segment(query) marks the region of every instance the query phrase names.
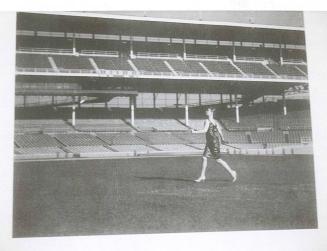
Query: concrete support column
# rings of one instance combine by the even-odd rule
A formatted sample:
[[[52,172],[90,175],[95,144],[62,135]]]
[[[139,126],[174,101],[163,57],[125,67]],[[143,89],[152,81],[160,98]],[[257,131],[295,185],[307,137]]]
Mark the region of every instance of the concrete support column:
[[[184,41],[183,43],[183,58],[185,61],[186,57],[186,46]]]
[[[239,123],[240,123],[239,114],[239,107],[236,93],[235,96],[235,108],[236,122]]]
[[[280,42],[280,65],[283,65],[283,56],[282,45]]]
[[[287,114],[287,109],[285,97],[285,93],[284,91],[282,96],[283,98],[283,115],[286,116]]]
[[[130,57],[131,59],[134,58],[133,46],[133,42],[131,40],[130,43]]]
[[[176,93],[176,110],[179,106],[179,104],[178,93]]]
[[[73,54],[77,53],[76,52],[76,40],[74,36],[73,41]]]
[[[220,94],[220,103],[223,104],[223,94]]]
[[[156,106],[156,93],[153,93],[153,107],[155,110]]]
[[[236,61],[236,57],[235,48],[235,43],[233,40],[233,61]]]
[[[189,123],[189,111],[188,107],[189,109],[188,104],[187,95],[185,92],[185,123],[188,127]]]
[[[130,98],[130,106],[131,122],[132,126],[136,125],[135,124],[135,113],[134,108],[135,110],[135,98],[136,97],[132,96]]]
[[[76,116],[75,112],[76,114],[75,108],[76,108],[74,104],[72,107],[72,125],[75,126],[76,124],[76,120],[75,122]]]

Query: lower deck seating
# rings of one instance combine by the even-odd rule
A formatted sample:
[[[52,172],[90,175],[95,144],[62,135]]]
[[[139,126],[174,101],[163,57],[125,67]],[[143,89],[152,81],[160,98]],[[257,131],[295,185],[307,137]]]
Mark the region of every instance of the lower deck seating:
[[[75,134],[56,134],[55,136],[60,142],[66,146],[87,146],[104,145],[105,143],[98,138],[89,134],[73,133]]]
[[[295,111],[289,112],[286,116],[280,115],[278,119],[279,119],[279,126],[280,128],[286,130],[291,129],[297,130],[310,129],[311,127],[311,117],[310,112],[309,110],[305,110],[303,111]]]
[[[146,142],[136,136],[129,133],[97,133],[97,135],[98,137],[109,145],[146,145]]]
[[[176,137],[172,134],[171,133],[159,132],[152,132],[150,133],[137,133],[136,135],[143,140],[149,144],[153,145],[160,144],[182,144],[186,143],[185,141],[181,139]]]
[[[58,147],[29,147],[27,148],[17,148],[16,147],[15,152],[19,154],[34,155],[52,154],[53,155],[48,157],[55,157],[60,154],[61,155],[66,153],[61,149]]]
[[[28,120],[15,120],[15,133],[30,133],[45,132],[43,133],[73,132],[74,130],[71,126],[64,121],[60,119],[50,119],[46,120],[42,119],[32,119]]]
[[[182,152],[193,152],[197,150],[196,148],[182,144],[157,144],[152,146],[162,151]]]
[[[188,128],[178,121],[174,119],[136,119],[135,122],[136,127],[140,129],[142,131],[144,128],[147,132],[150,129],[154,130],[163,131],[178,131],[187,130]]]
[[[112,152],[111,150],[102,146],[69,146],[65,148],[70,152],[75,153],[73,154],[88,153],[93,153]]]
[[[231,132],[223,130],[224,140],[230,143],[242,143],[244,144],[249,143],[248,139],[245,133],[243,132]]]
[[[174,133],[173,135],[176,137],[180,138],[185,142],[189,144],[204,144],[205,142],[205,135],[204,133],[200,133],[196,134],[188,132],[184,132],[186,133]]]
[[[14,140],[17,145],[22,148],[44,147],[56,147],[60,146],[60,143],[50,136],[46,134],[24,134],[20,135],[15,135],[15,140]]]
[[[127,132],[132,130],[132,128],[126,124],[123,120],[119,119],[79,119],[77,120],[76,121],[75,127],[78,131],[95,132]]]
[[[136,145],[117,145],[109,146],[113,149],[119,152],[129,152],[146,153],[154,152],[158,151],[148,146],[144,145],[138,145],[134,144]]]
[[[256,114],[258,115],[253,115],[241,116],[240,119],[240,123],[237,123],[235,118],[227,117],[228,118],[223,118],[222,120],[226,127],[231,130],[256,130],[257,128],[268,127],[268,128],[273,127],[274,115],[272,114]]]
[[[290,131],[289,132],[289,142],[292,143],[299,143],[303,142],[312,141],[312,131],[310,130],[292,130]]]
[[[263,131],[261,132],[251,132],[252,143],[285,143],[285,138],[282,131]]]

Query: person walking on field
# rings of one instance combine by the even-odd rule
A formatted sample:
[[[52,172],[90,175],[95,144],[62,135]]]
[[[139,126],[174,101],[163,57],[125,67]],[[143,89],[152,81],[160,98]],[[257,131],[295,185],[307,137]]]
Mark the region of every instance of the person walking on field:
[[[204,128],[201,130],[196,130],[192,129],[192,133],[206,133],[206,143],[202,158],[202,167],[201,174],[199,178],[194,181],[199,182],[205,181],[206,177],[205,175],[207,166],[207,158],[210,157],[214,158],[217,163],[222,165],[229,173],[232,177],[234,183],[237,178],[237,172],[232,169],[221,157],[220,148],[221,141],[224,142],[222,131],[220,124],[213,117],[215,109],[210,107],[206,110],[206,114],[207,118],[204,123]]]

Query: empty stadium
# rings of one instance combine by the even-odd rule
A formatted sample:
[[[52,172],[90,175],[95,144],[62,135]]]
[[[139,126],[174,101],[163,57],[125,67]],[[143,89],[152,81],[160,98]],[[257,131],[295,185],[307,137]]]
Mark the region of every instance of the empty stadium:
[[[21,13],[17,13],[15,132],[14,237],[108,234],[274,229],[317,228],[315,200],[309,91],[304,29],[301,24],[269,24],[207,21],[204,13],[201,20],[165,17],[129,15],[106,13]],[[198,171],[205,142],[204,134],[191,134],[191,128],[203,128],[204,112],[208,106],[216,107],[216,116],[223,128],[223,133],[229,144],[221,147],[225,156],[241,175],[237,184],[232,184],[225,173],[209,163],[210,179],[203,186],[192,182]],[[301,17],[301,13],[290,11],[289,16],[296,15]],[[205,209],[196,201],[207,203]]]

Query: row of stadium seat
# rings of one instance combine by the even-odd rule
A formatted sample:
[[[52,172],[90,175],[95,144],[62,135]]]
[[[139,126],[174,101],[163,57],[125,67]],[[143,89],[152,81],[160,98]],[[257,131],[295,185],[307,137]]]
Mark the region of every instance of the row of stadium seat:
[[[18,149],[23,148],[52,147],[59,147],[104,146],[131,145],[160,145],[181,144],[185,145],[190,144],[205,144],[205,138],[204,134],[192,134],[189,132],[179,132],[175,133],[163,132],[144,132],[135,134],[125,133],[107,133],[89,134],[85,133],[55,134],[51,136],[46,134],[31,134],[15,135],[15,144]],[[254,144],[267,143],[301,143],[304,139],[309,142],[311,139],[311,131],[305,130],[301,130],[297,131],[292,131],[288,133],[289,142],[286,142],[284,134],[279,131],[253,132],[249,135],[241,132],[224,132],[224,139],[231,143],[242,144],[248,144],[250,139]]]
[[[108,70],[133,71],[133,67],[128,62],[128,58],[101,57],[87,56],[59,55],[24,54],[17,54],[17,67],[22,68],[41,68],[54,70],[50,62],[50,57],[58,69],[59,70],[86,70],[95,71],[96,69],[91,62],[91,58],[98,69]],[[241,75],[242,73],[228,61],[201,61],[173,60],[137,58],[131,60],[132,64],[141,72],[162,73],[173,73],[173,71],[179,74],[183,74],[187,73],[192,74],[208,74],[208,71],[214,74],[228,74]],[[241,62],[235,62],[235,65],[244,73],[250,75],[273,76],[275,75],[261,63]],[[267,67],[268,67],[277,74],[281,76],[305,76],[305,66],[301,65],[300,71],[297,66],[289,65],[268,64]]]
[[[15,133],[35,133],[39,132],[50,133],[63,133],[80,131],[81,132],[126,132],[138,130],[139,131],[185,131],[189,129],[184,123],[184,120],[172,119],[135,119],[135,127],[131,127],[129,118],[125,121],[121,119],[77,119],[75,127],[71,127],[71,120],[66,121],[59,119],[39,120],[35,119],[27,120],[15,120]],[[311,129],[310,115],[309,111],[296,111],[294,112],[289,112],[286,116],[266,113],[267,114],[247,115],[243,115],[239,123],[236,122],[234,117],[227,117],[220,119],[228,130],[235,131],[254,131],[258,128],[273,128],[276,130],[307,130]],[[199,129],[203,128],[203,119],[189,119],[189,126],[192,128]]]

